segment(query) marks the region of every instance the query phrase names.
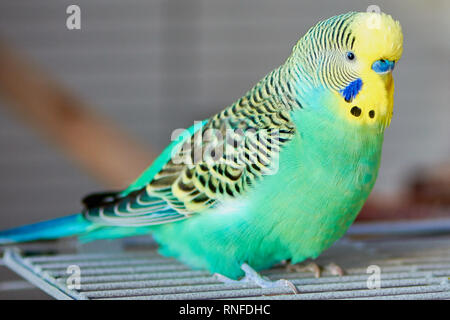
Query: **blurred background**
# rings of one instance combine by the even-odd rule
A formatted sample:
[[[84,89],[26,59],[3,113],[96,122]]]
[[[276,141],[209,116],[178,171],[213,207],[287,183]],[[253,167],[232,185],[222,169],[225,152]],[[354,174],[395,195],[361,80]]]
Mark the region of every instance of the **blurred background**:
[[[421,1],[413,0],[406,1],[258,0],[128,0],[26,1],[0,0],[0,229],[80,211],[80,200],[86,193],[106,189],[126,187],[169,142],[172,131],[177,128],[188,128],[194,121],[207,118],[235,101],[267,73],[285,61],[296,41],[315,23],[330,16],[350,11],[365,11],[368,5],[374,4],[401,21],[405,35],[404,56],[395,71],[396,90],[394,115],[391,126],[386,133],[381,169],[373,196],[361,215],[361,219],[380,219],[449,216],[450,188],[450,2],[446,0]],[[67,30],[67,6],[77,4],[81,9],[81,30]]]

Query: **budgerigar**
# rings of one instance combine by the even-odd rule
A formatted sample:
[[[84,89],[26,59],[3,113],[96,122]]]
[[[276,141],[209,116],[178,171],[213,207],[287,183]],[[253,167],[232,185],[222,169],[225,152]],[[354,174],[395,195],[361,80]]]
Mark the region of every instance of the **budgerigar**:
[[[148,234],[152,234],[159,244],[161,254],[176,258],[195,269],[205,269],[231,280],[253,276],[261,286],[269,285],[255,273],[286,260],[296,263],[318,256],[344,234],[356,217],[374,186],[380,163],[384,131],[390,123],[393,112],[394,85],[392,71],[402,53],[403,36],[399,22],[385,13],[352,12],[327,19],[314,26],[297,43],[285,63],[268,74],[235,103],[208,119],[193,126],[165,149],[149,168],[125,190],[117,193],[92,195],[84,200],[85,208],[82,213],[0,232],[0,244],[78,235],[83,240],[105,239]],[[201,149],[199,160],[194,155]]]

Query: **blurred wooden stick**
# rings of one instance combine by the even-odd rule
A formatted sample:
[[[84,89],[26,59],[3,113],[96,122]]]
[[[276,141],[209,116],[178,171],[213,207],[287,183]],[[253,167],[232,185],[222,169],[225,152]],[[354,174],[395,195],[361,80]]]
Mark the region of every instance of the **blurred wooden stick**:
[[[134,180],[145,167],[149,165],[154,156],[145,148],[134,141],[103,115],[98,114],[70,93],[44,73],[28,63],[0,41],[0,97],[5,100],[4,105],[46,138],[50,140],[60,148],[93,176],[97,178],[110,187],[117,188],[122,188]]]
[[[431,166],[418,169],[416,175],[410,178],[409,195],[409,200],[414,203],[423,204],[445,205],[445,206],[450,207],[450,160],[449,160],[435,164]]]

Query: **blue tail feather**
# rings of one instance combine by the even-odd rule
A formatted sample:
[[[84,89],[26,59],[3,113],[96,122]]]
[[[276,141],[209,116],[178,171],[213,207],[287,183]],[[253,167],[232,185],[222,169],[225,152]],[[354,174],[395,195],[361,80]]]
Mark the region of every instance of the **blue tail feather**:
[[[32,224],[10,229],[4,231],[0,231],[0,245],[5,244],[23,242],[44,239],[54,239],[81,234],[92,229],[93,223],[85,219],[82,214],[71,215],[63,217]]]

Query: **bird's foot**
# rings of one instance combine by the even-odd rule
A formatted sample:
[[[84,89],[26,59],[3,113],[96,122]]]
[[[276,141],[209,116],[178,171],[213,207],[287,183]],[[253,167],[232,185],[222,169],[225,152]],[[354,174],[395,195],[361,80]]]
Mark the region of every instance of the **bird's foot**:
[[[266,288],[287,287],[292,289],[295,294],[298,294],[299,292],[296,286],[291,282],[285,279],[281,279],[276,281],[272,281],[267,278],[262,276],[247,264],[245,262],[241,267],[245,274],[245,276],[239,280],[234,280],[220,274],[214,274],[215,278],[220,281],[226,284],[233,284],[252,283],[257,285],[262,288]]]
[[[289,272],[311,272],[314,274],[315,278],[319,278],[320,277],[322,272],[322,268],[317,264],[315,262],[311,262],[306,264],[301,263],[297,264],[292,264],[288,261],[285,266],[286,270]]]
[[[335,263],[332,262],[325,266],[325,270],[329,272],[333,275],[340,276],[344,276],[345,274],[345,270],[341,267]]]
[[[292,264],[289,262],[285,262],[285,266],[288,272],[312,272],[316,278],[320,278],[323,271],[327,271],[333,275],[342,276],[346,273],[340,266],[334,263],[330,263],[323,267],[314,262],[310,262],[306,264],[298,263],[300,264]]]

